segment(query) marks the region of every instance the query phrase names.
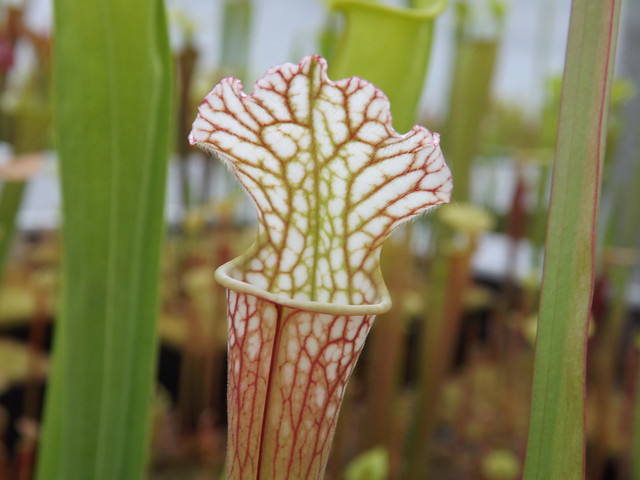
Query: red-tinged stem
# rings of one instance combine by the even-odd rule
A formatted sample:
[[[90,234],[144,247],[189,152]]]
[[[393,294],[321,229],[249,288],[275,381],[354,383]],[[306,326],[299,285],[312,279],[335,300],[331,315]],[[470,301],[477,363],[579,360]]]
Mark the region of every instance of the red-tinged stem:
[[[452,360],[453,350],[459,331],[463,309],[463,296],[469,286],[471,278],[470,263],[471,255],[475,248],[475,240],[467,250],[449,252],[446,276],[446,295],[439,317],[432,317],[426,327],[423,357],[423,369],[413,425],[409,429],[405,470],[403,478],[418,480],[424,478],[427,468],[427,458],[436,424],[438,406],[442,385]]]
[[[524,478],[529,480],[585,478],[586,402],[586,350],[588,325],[594,287],[596,229],[601,181],[601,166],[604,155],[610,89],[614,73],[614,62],[621,1],[611,0],[596,2],[573,0],[567,47],[549,213],[534,365],[532,400]]]
[[[228,412],[229,432],[227,459],[228,476],[230,480],[248,479],[267,480],[322,479],[345,389],[373,320],[373,315],[340,315],[309,312],[280,305],[246,293],[240,293],[228,290],[229,326],[228,350],[229,362]]]
[[[389,455],[389,476],[391,480],[399,478],[401,468],[402,442],[398,440],[394,428],[397,423],[397,412],[394,406],[400,385],[400,367],[404,359],[403,344],[405,340],[405,322],[400,309],[396,308],[378,318],[372,332],[369,346],[371,354],[367,356],[366,368],[367,382],[367,434],[364,445],[369,449],[382,446],[386,449]],[[409,282],[407,278],[412,266],[411,262],[410,247],[411,233],[407,226],[401,241],[388,243],[385,248],[383,264],[390,281],[391,291],[394,298],[401,299],[405,293]]]

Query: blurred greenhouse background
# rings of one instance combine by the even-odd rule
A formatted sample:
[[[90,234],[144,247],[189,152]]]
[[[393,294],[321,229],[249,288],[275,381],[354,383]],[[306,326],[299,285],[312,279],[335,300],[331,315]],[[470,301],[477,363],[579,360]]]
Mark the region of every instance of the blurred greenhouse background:
[[[522,477],[527,438],[537,315],[550,184],[571,0],[449,0],[446,10],[436,18],[428,72],[416,122],[442,134],[442,149],[455,174],[453,203],[418,220],[390,240],[383,251],[382,267],[395,306],[377,319],[346,394],[327,471],[327,479],[368,480],[425,478],[507,480]],[[322,0],[165,0],[174,70],[171,152],[165,208],[166,232],[162,251],[157,381],[153,402],[148,479],[223,479],[226,435],[226,304],[223,288],[215,284],[213,270],[245,250],[255,238],[255,212],[247,198],[219,161],[188,145],[187,135],[202,98],[222,77],[236,76],[250,93],[253,82],[269,68],[317,52],[331,61],[342,16]],[[34,478],[59,290],[61,198],[52,126],[52,6],[45,0],[0,0],[0,334],[0,480]],[[630,0],[623,4],[608,131],[598,233],[596,272],[587,365],[587,479],[636,479],[633,426],[640,361],[640,96],[640,2]],[[424,471],[409,472],[407,464],[424,464]]]

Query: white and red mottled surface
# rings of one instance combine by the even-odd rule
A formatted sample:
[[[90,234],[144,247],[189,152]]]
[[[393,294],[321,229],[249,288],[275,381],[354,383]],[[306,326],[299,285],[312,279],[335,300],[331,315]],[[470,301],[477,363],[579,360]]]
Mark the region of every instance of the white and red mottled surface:
[[[191,143],[216,152],[242,184],[259,211],[259,231],[255,253],[237,272],[237,278],[262,289],[298,300],[345,304],[376,303],[378,292],[374,280],[381,244],[397,226],[436,205],[449,200],[452,186],[451,177],[439,147],[439,136],[418,125],[403,136],[392,129],[388,101],[382,92],[370,83],[356,77],[333,82],[326,77],[326,62],[319,56],[308,56],[297,65],[285,64],[272,69],[256,83],[253,94],[245,95],[238,79],[224,79],[208,94],[201,106],[190,137]]]
[[[389,101],[377,87],[357,77],[330,82],[326,74],[326,62],[319,56],[308,56],[298,64],[284,64],[272,69],[256,83],[253,94],[246,95],[237,79],[224,79],[208,94],[200,106],[189,141],[216,154],[239,180],[258,210],[259,229],[256,243],[247,253],[218,270],[217,277],[228,289],[228,369],[229,439],[227,469],[229,479],[320,479],[323,475],[343,395],[375,315],[390,305],[378,270],[381,245],[397,226],[441,203],[449,201],[453,182],[439,146],[439,136],[418,125],[403,136],[392,130]]]
[[[345,389],[372,323],[374,315],[333,315],[308,312],[280,306],[250,294],[228,291],[229,321],[229,373],[228,378],[229,428],[227,470],[229,479],[315,479],[322,478]]]

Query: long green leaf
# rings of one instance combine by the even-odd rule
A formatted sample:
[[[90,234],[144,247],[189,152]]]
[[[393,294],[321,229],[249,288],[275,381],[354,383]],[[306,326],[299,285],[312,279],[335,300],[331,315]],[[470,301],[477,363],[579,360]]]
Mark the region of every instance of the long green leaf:
[[[85,0],[57,0],[55,6],[54,85],[56,143],[60,161],[64,214],[62,310],[56,333],[54,367],[47,401],[43,443],[38,468],[39,479],[143,479],[147,450],[149,411],[155,364],[159,258],[163,226],[163,207],[168,149],[170,109],[170,73],[168,44],[162,0]]]
[[[485,40],[465,39],[459,41],[456,50],[455,63],[451,89],[449,115],[443,141],[456,183],[454,198],[459,201],[470,202],[470,177],[471,165],[478,151],[481,137],[483,119],[486,117],[499,43],[498,38]]]
[[[584,477],[585,421],[585,377],[586,339],[594,275],[594,243],[600,184],[600,170],[604,152],[608,106],[619,20],[620,0],[593,1],[588,0],[573,0],[562,95],[547,237],[533,388],[531,417],[524,479],[578,479]]]
[[[11,144],[13,156],[36,152],[49,147],[50,111],[49,101],[46,87],[41,89],[35,88],[33,84],[42,85],[48,85],[44,80],[47,72],[43,69],[35,72],[34,77],[42,81],[34,82],[28,80],[16,111],[9,115],[4,112],[0,111],[0,132],[1,138]],[[8,257],[14,242],[18,216],[27,185],[26,181],[18,180],[13,181],[7,180],[0,185],[0,280],[3,275]],[[0,85],[4,85],[4,79],[0,79]],[[12,161],[20,161],[17,157]]]

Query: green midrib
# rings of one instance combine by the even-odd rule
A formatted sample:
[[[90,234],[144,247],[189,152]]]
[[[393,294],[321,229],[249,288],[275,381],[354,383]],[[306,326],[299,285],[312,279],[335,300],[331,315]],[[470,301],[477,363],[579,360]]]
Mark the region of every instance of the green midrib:
[[[315,132],[314,118],[313,114],[316,94],[313,83],[315,71],[317,67],[316,61],[310,63],[309,82],[309,94],[308,103],[309,107],[308,122],[311,131],[310,152],[314,166],[313,183],[313,194],[310,219],[310,233],[312,237],[313,258],[309,274],[311,287],[310,298],[313,301],[317,301],[317,271],[319,259],[320,225],[321,221],[320,208],[320,164]]]

